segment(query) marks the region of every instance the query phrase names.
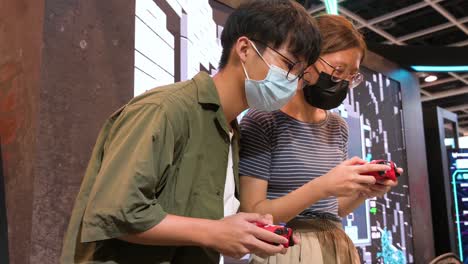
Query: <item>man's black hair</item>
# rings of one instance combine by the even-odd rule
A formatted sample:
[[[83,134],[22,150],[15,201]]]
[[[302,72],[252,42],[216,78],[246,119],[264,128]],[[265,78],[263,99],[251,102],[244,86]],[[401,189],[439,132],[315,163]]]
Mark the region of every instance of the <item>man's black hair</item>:
[[[287,44],[288,51],[297,58],[303,58],[308,65],[314,63],[317,59],[320,53],[321,39],[319,30],[314,20],[301,5],[296,2],[287,0],[261,0],[250,2],[242,5],[229,16],[227,20],[221,36],[221,42],[223,49],[219,65],[220,69],[224,68],[228,62],[231,50],[239,37],[245,36],[252,40],[256,40],[269,45],[274,48],[278,48],[284,44]]]

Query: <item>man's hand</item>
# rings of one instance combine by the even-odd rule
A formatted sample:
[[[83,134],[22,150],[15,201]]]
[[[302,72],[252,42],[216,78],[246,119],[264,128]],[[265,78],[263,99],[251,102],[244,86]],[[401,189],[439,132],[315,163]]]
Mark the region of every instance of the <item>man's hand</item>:
[[[208,245],[224,255],[239,259],[240,258],[247,254],[252,253],[264,258],[279,253],[285,254],[287,250],[281,244],[289,242],[286,238],[263,229],[259,227],[254,223],[258,222],[264,224],[273,224],[272,217],[271,215],[267,215],[263,216],[255,213],[239,213],[225,218],[216,222],[213,226],[211,234],[212,238]],[[278,246],[268,244],[270,243],[280,244]]]

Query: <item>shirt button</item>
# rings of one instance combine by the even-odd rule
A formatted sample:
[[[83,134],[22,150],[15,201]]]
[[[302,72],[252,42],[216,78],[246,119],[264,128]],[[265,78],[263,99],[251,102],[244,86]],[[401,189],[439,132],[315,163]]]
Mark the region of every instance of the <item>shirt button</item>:
[[[218,190],[216,193],[217,196],[220,196],[221,194],[222,193]]]

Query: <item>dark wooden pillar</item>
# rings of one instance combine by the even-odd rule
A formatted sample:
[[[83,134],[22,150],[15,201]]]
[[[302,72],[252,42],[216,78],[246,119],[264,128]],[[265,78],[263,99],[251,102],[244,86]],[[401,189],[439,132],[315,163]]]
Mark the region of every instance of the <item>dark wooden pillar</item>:
[[[0,134],[3,152],[9,233],[10,263],[58,263],[63,238],[75,197],[78,191],[88,159],[100,128],[107,116],[130,99],[133,95],[134,39],[134,16],[135,1],[122,0],[104,1],[76,0],[67,1],[55,0],[30,1],[20,0],[7,0],[0,10]]]
[[[4,184],[3,165],[2,154],[0,157],[0,263],[9,263],[8,243],[8,239],[7,218],[6,214],[5,191]],[[1,144],[0,145],[0,154],[1,154]],[[1,142],[1,137],[0,141]]]
[[[36,159],[37,125],[37,115],[39,104],[40,71],[43,21],[44,13],[44,1],[8,0],[2,2],[0,10],[0,135],[2,147],[2,154],[8,227],[10,263],[29,263],[29,258],[31,246],[33,199],[34,164]]]

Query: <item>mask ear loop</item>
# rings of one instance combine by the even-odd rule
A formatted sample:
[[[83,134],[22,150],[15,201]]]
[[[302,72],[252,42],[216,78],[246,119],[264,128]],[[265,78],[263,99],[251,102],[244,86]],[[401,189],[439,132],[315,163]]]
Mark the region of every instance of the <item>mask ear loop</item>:
[[[266,65],[270,68],[271,68],[270,64],[267,62],[266,61],[260,53],[253,42],[250,39],[249,42],[252,46],[256,52]],[[245,66],[243,62],[241,62],[242,67],[244,72],[247,79],[248,80],[250,80],[250,78],[246,70]]]
[[[249,41],[250,43],[259,56],[270,69],[271,67],[271,65],[265,60],[256,47],[254,43],[250,40]]]
[[[303,90],[306,86],[310,86],[311,84],[307,81],[306,81],[304,77],[306,73],[309,73],[305,71],[299,75],[298,74],[298,78],[297,76],[298,80],[302,80],[302,88]]]
[[[299,75],[298,78],[303,80],[303,85],[302,89],[303,89],[307,86],[315,85],[315,83],[313,84],[307,81],[303,78],[306,73],[309,73],[309,71],[305,71]],[[316,71],[319,76],[321,72],[319,72],[315,64],[316,63],[309,65],[311,66],[306,67],[306,69],[310,67],[311,67]]]
[[[316,63],[312,64],[312,68],[318,73],[316,74],[320,74],[321,72],[320,73],[316,66],[315,64]]]
[[[249,76],[246,70],[245,66],[243,62],[241,62],[242,67],[244,72],[247,79],[248,80],[250,80]]]
[[[330,75],[330,78],[332,78],[333,72],[334,74],[335,69],[334,68],[331,74],[329,74],[326,72],[325,71],[319,72],[315,65],[315,64],[314,62],[313,67],[319,75],[323,72],[326,74]],[[337,82],[332,80],[334,79],[332,79],[331,79],[332,81],[332,82],[337,83],[344,81],[345,80],[343,80]],[[323,59],[320,60],[324,61]],[[326,64],[329,66],[331,65]]]
[[[259,56],[267,66],[271,69],[272,69],[272,65],[268,63],[260,53],[253,42],[249,40],[249,41],[254,49],[257,53]],[[276,68],[279,68],[279,67],[275,65]],[[285,71],[284,70],[280,68],[281,70]]]
[[[315,65],[315,64],[314,62],[313,67],[319,76],[320,76],[321,73],[324,73],[331,76],[329,77],[332,78],[332,76],[334,69],[331,74],[326,73],[328,72],[323,71],[319,72],[319,71]],[[332,82],[337,83],[341,82],[344,80],[337,82],[333,81],[333,79],[331,79]]]

